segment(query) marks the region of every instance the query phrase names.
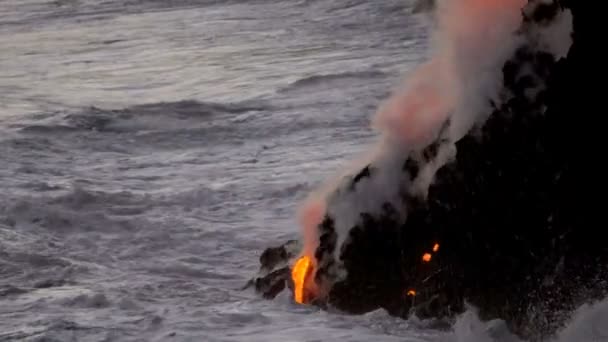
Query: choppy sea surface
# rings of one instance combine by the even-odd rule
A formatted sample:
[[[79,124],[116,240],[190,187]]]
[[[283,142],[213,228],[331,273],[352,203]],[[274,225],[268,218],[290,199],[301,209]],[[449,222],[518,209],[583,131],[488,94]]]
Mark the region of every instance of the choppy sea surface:
[[[259,254],[265,248],[299,236],[295,213],[301,200],[336,169],[364,150],[375,137],[368,122],[380,103],[425,56],[427,44],[425,17],[411,15],[412,1],[316,0],[0,0],[0,341],[515,341],[498,321],[481,323],[472,309],[447,328],[433,322],[394,319],[381,310],[357,317],[295,305],[286,293],[269,302],[242,288],[257,271]],[[608,341],[608,302],[582,307],[558,338],[562,341]]]

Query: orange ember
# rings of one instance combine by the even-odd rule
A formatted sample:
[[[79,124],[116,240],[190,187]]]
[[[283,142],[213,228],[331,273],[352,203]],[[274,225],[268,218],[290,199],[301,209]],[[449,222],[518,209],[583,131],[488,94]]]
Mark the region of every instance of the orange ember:
[[[422,258],[423,262],[427,262],[427,263],[431,261],[432,257],[433,256],[429,253],[425,253]]]
[[[435,253],[439,251],[439,248],[440,246],[437,242],[433,247],[433,252],[435,252]]]
[[[305,304],[305,292],[304,288],[306,279],[310,272],[312,266],[311,263],[311,259],[307,256],[304,255],[297,260],[292,270],[292,277],[294,284],[294,299],[297,303],[301,304]]]
[[[416,291],[412,289],[408,291],[407,294],[409,296],[416,296]]]

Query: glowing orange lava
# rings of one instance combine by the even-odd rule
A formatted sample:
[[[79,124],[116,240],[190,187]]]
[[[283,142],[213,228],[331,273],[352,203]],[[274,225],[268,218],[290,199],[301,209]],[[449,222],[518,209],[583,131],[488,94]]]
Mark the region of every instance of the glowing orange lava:
[[[408,291],[407,294],[409,296],[416,296],[416,291],[412,289]]]
[[[427,263],[431,261],[432,257],[433,256],[429,253],[425,253],[422,258],[423,262],[427,262]]]
[[[301,304],[305,304],[305,290],[304,290],[306,279],[310,272],[312,267],[311,260],[309,257],[304,255],[297,260],[292,270],[292,279],[294,283],[294,299],[297,303]]]
[[[440,246],[437,242],[433,247],[433,252],[435,252],[435,253],[439,251],[439,248]]]

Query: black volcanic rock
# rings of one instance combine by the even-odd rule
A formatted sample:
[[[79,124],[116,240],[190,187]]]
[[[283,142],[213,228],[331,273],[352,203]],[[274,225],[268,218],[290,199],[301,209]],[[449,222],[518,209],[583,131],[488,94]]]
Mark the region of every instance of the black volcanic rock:
[[[438,170],[425,200],[412,195],[403,196],[408,209],[406,224],[401,225],[396,217],[396,209],[386,202],[380,215],[361,214],[360,224],[350,229],[349,242],[339,253],[348,276],[334,283],[327,297],[329,304],[348,312],[357,314],[383,307],[392,314],[405,317],[414,312],[421,317],[450,317],[463,311],[465,300],[474,305],[483,319],[502,318],[515,333],[533,340],[541,339],[561,326],[570,312],[583,303],[608,296],[608,246],[600,235],[605,225],[601,219],[604,189],[602,176],[596,178],[597,161],[604,155],[597,133],[602,107],[597,98],[592,96],[588,79],[598,65],[593,64],[595,53],[592,23],[589,14],[594,8],[589,3],[577,1],[562,1],[537,7],[532,13],[525,13],[524,25],[546,25],[563,6],[572,10],[574,21],[574,42],[566,58],[557,60],[551,55],[524,45],[503,68],[505,90],[511,95],[510,101],[498,106],[486,122],[456,143],[457,153],[455,159]],[[332,217],[326,217],[320,228],[320,243],[314,258],[321,261],[316,276],[317,283],[331,277],[333,259],[323,257],[334,252],[336,240]],[[426,162],[434,158],[443,141],[440,134],[435,144],[431,144],[416,158],[404,156],[403,171],[414,180]],[[421,262],[421,258],[436,242],[441,246],[429,262]],[[353,182],[375,175],[368,165]],[[542,83],[542,89],[533,99],[525,94]],[[524,64],[534,70],[533,75],[522,75],[521,70]],[[407,296],[408,289],[415,289],[417,296]]]
[[[292,288],[291,278],[290,263],[296,256],[301,248],[300,243],[296,240],[291,240],[279,246],[267,248],[260,256],[260,268],[257,276],[248,283],[245,288],[253,286],[257,292],[261,294],[264,298],[271,299],[275,297],[287,287]]]

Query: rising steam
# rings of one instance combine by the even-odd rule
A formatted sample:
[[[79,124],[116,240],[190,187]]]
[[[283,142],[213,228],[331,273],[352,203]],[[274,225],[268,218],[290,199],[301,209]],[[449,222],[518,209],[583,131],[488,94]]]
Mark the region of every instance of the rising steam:
[[[437,3],[434,15],[435,21],[431,32],[432,48],[429,59],[408,75],[406,81],[379,109],[372,124],[380,134],[380,141],[370,153],[310,196],[301,209],[300,220],[304,236],[304,254],[312,257],[319,242],[319,225],[326,215],[333,218],[337,237],[337,246],[333,252],[337,261],[341,245],[347,240],[348,232],[360,219],[360,213],[379,214],[384,203],[390,203],[396,210],[400,221],[405,223],[407,207],[403,200],[403,192],[424,198],[437,170],[451,160],[456,152],[454,143],[463,137],[475,126],[484,122],[495,106],[499,106],[509,96],[504,92],[502,68],[524,42],[534,39],[545,44],[544,49],[555,55],[564,55],[571,44],[568,34],[571,30],[571,15],[562,15],[565,20],[558,20],[558,25],[536,32],[521,32],[523,20],[522,11],[534,5],[525,0],[444,0]],[[409,154],[421,163],[416,176],[404,173],[402,164]],[[439,134],[442,142],[433,158],[422,162],[421,151],[439,138]],[[366,168],[371,176],[353,183],[354,173]]]

